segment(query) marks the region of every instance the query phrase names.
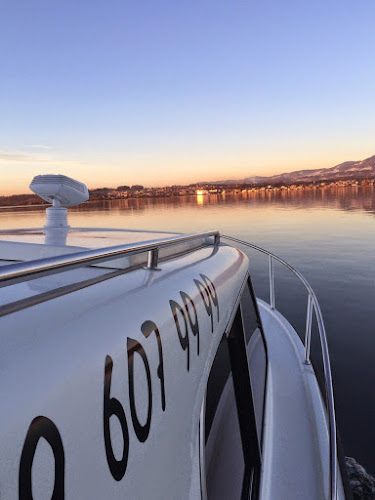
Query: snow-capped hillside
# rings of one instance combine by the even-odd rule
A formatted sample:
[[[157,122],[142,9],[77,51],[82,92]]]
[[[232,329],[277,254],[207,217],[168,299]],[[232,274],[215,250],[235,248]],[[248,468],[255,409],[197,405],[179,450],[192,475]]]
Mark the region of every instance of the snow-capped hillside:
[[[375,177],[375,155],[373,156],[361,161],[347,161],[331,168],[310,170],[303,170],[285,173],[269,177],[250,177],[245,179],[245,182],[256,183],[268,182],[272,183],[281,182],[296,182],[324,180],[344,179],[370,177]]]
[[[248,177],[242,180],[218,181],[218,184],[252,183],[257,184],[268,183],[272,184],[279,183],[286,183],[309,182],[324,180],[331,180],[357,178],[375,178],[375,155],[361,161],[347,161],[331,168],[308,170],[302,170],[266,177],[258,176]]]

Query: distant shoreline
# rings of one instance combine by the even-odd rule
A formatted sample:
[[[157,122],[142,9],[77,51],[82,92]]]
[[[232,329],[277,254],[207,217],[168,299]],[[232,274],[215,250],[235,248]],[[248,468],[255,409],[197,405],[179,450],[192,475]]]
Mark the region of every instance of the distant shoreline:
[[[129,200],[143,198],[153,199],[160,198],[168,198],[186,196],[225,195],[247,193],[303,191],[331,189],[356,188],[375,186],[375,179],[361,179],[340,180],[330,181],[325,180],[314,182],[303,182],[291,184],[263,185],[246,184],[228,185],[205,184],[190,186],[175,186],[163,188],[143,188],[136,191],[120,191],[117,189],[103,188],[90,191],[90,200],[84,203],[91,203],[100,201]],[[0,196],[0,209],[4,209],[48,207],[49,204],[41,202],[40,198],[32,194]]]

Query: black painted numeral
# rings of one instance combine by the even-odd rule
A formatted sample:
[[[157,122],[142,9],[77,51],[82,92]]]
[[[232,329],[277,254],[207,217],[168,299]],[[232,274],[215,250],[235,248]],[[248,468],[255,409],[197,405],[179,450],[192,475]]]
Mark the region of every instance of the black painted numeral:
[[[22,452],[19,471],[19,500],[33,500],[32,491],[32,467],[37,445],[40,439],[43,438],[48,442],[52,449],[55,461],[55,473],[54,486],[51,500],[63,500],[65,496],[65,487],[64,483],[65,473],[65,458],[62,440],[59,432],[55,424],[49,418],[42,416],[37,416],[31,423],[27,433]]]
[[[213,334],[213,313],[212,309],[211,296],[206,286],[200,281],[196,279],[194,279],[194,283],[195,283],[201,296],[203,302],[208,316],[210,317],[211,321],[211,328]]]
[[[160,380],[161,392],[161,398],[162,410],[165,411],[166,404],[165,401],[165,390],[164,371],[163,354],[161,336],[156,324],[154,322],[147,320],[142,324],[141,329],[143,335],[147,338],[154,332],[157,340],[159,357],[159,365],[157,371],[157,375]]]
[[[200,274],[200,275],[204,282],[208,290],[211,297],[213,303],[217,310],[217,320],[219,323],[219,306],[218,297],[215,286],[214,285],[212,281],[206,276],[202,274]]]
[[[110,397],[113,363],[111,357],[107,355],[105,362],[104,395],[103,423],[104,427],[104,440],[108,466],[113,477],[116,481],[120,481],[123,477],[126,471],[128,461],[129,449],[129,436],[128,427],[124,410],[120,402],[114,397]],[[115,415],[118,419],[121,426],[123,439],[123,451],[121,460],[117,460],[114,454],[111,441],[110,432],[110,417]]]
[[[139,441],[141,442],[145,442],[148,436],[150,429],[152,410],[152,390],[150,370],[148,360],[144,349],[140,343],[134,339],[128,337],[127,342],[128,366],[129,398],[132,420],[135,432]],[[148,406],[147,419],[145,425],[141,425],[138,418],[135,405],[134,358],[134,353],[138,353],[143,361],[146,372],[148,388]]]
[[[185,309],[188,319],[191,330],[193,335],[197,337],[197,355],[199,355],[200,345],[199,328],[197,311],[194,303],[190,296],[181,290],[180,294],[184,304]],[[194,313],[194,319],[193,321],[190,311],[190,307]]]
[[[184,311],[180,305],[174,300],[170,300],[169,302],[174,319],[178,335],[182,349],[187,351],[187,369],[189,372],[190,366],[190,347],[189,342],[188,327],[186,317]],[[183,335],[181,330],[180,321],[178,315],[178,312],[183,319],[185,335]]]

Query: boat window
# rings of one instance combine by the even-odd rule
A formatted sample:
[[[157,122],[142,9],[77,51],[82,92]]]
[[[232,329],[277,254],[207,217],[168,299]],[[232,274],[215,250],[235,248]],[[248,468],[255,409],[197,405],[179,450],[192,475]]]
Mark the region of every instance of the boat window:
[[[227,339],[224,335],[218,349],[208,381],[206,396],[205,427],[205,439],[206,443],[205,452],[206,480],[207,496],[208,500],[214,500],[240,499],[245,468],[238,414],[235,397],[233,378],[230,365],[230,359]]]
[[[246,284],[241,297],[241,311],[243,322],[243,326],[245,334],[246,342],[248,344],[254,332],[258,329],[259,325],[258,321],[257,314],[254,303],[254,296],[250,287],[249,280]]]
[[[205,459],[207,499],[219,500],[248,498],[251,486],[251,478],[259,476],[253,471],[259,471],[260,461],[260,456],[249,371],[246,350],[246,344],[240,307],[238,308],[233,324],[227,336],[223,336],[210,372],[206,393],[205,424]]]
[[[255,297],[249,280],[244,289],[241,299],[241,310],[243,325],[247,346],[247,352],[253,398],[257,427],[259,441],[261,442],[262,434],[264,407],[267,361],[265,340],[263,334],[256,307]]]

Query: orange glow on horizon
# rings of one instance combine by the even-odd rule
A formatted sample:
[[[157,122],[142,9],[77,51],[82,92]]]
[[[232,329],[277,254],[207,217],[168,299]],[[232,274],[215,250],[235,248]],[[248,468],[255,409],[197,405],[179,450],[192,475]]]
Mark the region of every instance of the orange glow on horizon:
[[[236,180],[241,181],[248,177],[262,176],[266,177],[294,171],[308,169],[329,168],[348,160],[360,160],[371,156],[371,152],[366,154],[343,150],[340,154],[316,150],[308,153],[301,148],[292,155],[275,151],[263,157],[259,152],[252,158],[247,151],[238,151],[236,155],[226,151],[224,155],[192,152],[190,156],[161,154],[145,158],[137,156],[121,159],[109,156],[108,163],[99,162],[97,158],[88,158],[76,163],[61,159],[57,160],[52,156],[39,159],[5,161],[4,159],[0,161],[0,172],[1,178],[0,195],[7,196],[14,194],[29,194],[29,183],[35,175],[51,173],[60,173],[74,178],[86,184],[89,189],[104,188],[115,188],[122,185],[142,185],[146,187],[161,187],[219,181]]]

